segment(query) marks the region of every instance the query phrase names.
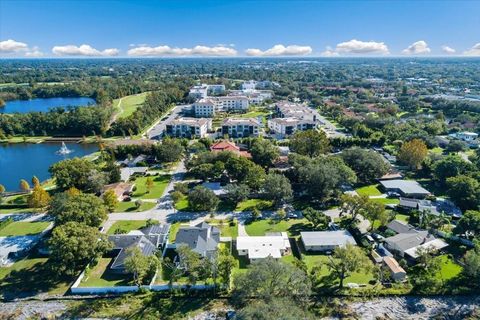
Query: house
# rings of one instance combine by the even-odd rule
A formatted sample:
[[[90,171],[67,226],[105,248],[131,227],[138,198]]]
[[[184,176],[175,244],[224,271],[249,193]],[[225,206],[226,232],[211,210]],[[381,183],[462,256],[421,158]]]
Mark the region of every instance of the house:
[[[463,131],[465,132],[459,132],[452,134],[450,134],[451,137],[456,138],[462,140],[466,142],[472,142],[478,138],[478,134],[473,132]]]
[[[115,257],[110,267],[113,272],[120,273],[125,273],[125,261],[129,254],[129,249],[137,247],[144,256],[150,256],[154,254],[158,248],[163,248],[167,242],[170,228],[170,224],[157,224],[140,229],[131,231],[127,234],[122,234],[112,235],[108,237],[109,241],[112,242],[113,246],[112,252]]]
[[[403,179],[403,175],[401,173],[397,172],[390,172],[388,173],[387,173],[378,179],[379,180],[392,180]],[[386,161],[389,163],[391,162]]]
[[[394,180],[381,180],[380,183],[383,189],[387,192],[395,192],[399,194],[403,197],[423,199],[431,194],[428,190],[424,189],[418,182],[411,180],[404,180],[396,179]]]
[[[405,280],[406,276],[406,271],[400,266],[395,258],[387,256],[386,256],[384,257],[383,258],[383,262],[390,272],[390,277],[395,281],[401,282]]]
[[[398,207],[407,211],[413,210],[417,210],[421,212],[425,211],[433,215],[437,216],[444,213],[453,217],[458,218],[462,216],[462,211],[452,202],[446,199],[438,198],[434,201],[401,197]]]
[[[226,193],[227,193],[225,189],[220,183],[221,182],[205,182],[201,185],[204,187],[212,191],[215,195],[220,197],[226,195]]]
[[[357,244],[355,240],[348,230],[338,230],[336,231],[318,231],[300,232],[302,242],[306,251],[324,252],[328,251],[332,251],[338,247],[343,247],[349,244],[355,245]]]
[[[120,169],[120,180],[124,182],[130,181],[129,180],[131,176],[140,175],[145,175],[147,172],[149,168],[147,167],[126,167]]]
[[[398,234],[403,233],[415,233],[417,232],[415,228],[412,226],[408,224],[398,220],[393,220],[389,223],[388,223],[386,227],[390,230],[391,230]]]
[[[268,234],[265,236],[237,236],[236,245],[239,256],[246,256],[250,262],[264,258],[271,257],[276,259],[280,258],[290,251],[290,243],[286,232],[279,233]]]
[[[223,121],[222,126],[222,135],[228,135],[233,138],[239,138],[253,136],[258,136],[259,134],[260,123],[256,119],[252,118],[240,119],[242,118],[228,118]]]
[[[217,250],[218,245],[220,241],[220,231],[219,229],[204,222],[202,222],[194,226],[188,227],[180,227],[176,236],[175,247],[176,249],[181,245],[186,245],[199,254],[203,257],[212,257]]]
[[[409,257],[410,259],[415,260],[417,259],[421,250],[424,250],[432,252],[437,252],[447,247],[448,245],[447,243],[440,239],[434,239],[434,240],[424,243],[408,249],[404,252],[405,256]]]
[[[134,184],[132,183],[123,182],[119,182],[117,183],[109,184],[104,186],[101,193],[103,194],[109,190],[113,190],[119,201],[122,201],[127,197],[133,192]]]
[[[125,160],[117,162],[117,164],[123,167],[135,167],[141,162],[145,162],[147,159],[148,158],[144,155],[139,155],[134,158],[126,158]]]
[[[192,137],[201,138],[205,137],[208,131],[212,129],[212,120],[208,118],[196,118],[182,117],[172,121],[166,125],[166,134],[173,137],[192,138]]]
[[[385,239],[385,245],[387,249],[397,254],[403,258],[408,250],[430,242],[437,239],[426,230],[416,230],[415,232],[405,233],[400,233],[394,236]]]
[[[251,158],[251,154],[249,152],[245,151],[241,151],[239,147],[233,142],[226,140],[222,140],[220,141],[215,143],[211,145],[210,150],[213,152],[220,152],[227,151],[232,152],[240,156]]]

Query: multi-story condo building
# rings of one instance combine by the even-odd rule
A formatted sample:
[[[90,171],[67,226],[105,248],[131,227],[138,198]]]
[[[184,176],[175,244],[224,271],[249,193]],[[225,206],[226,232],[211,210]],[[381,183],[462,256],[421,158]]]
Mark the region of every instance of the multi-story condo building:
[[[296,118],[313,122],[319,121],[319,115],[317,111],[302,104],[285,101],[280,101],[275,104],[275,113],[277,117],[282,118]]]
[[[207,133],[212,127],[212,120],[205,118],[194,118],[182,117],[184,118],[179,118],[172,121],[166,126],[166,134],[170,136],[190,138],[195,137],[200,138],[205,137]]]
[[[208,94],[212,94],[216,95],[223,94],[225,91],[225,85],[221,84],[216,84],[214,85],[208,85]]]
[[[269,119],[267,123],[268,123],[268,127],[273,134],[274,132],[277,136],[282,137],[291,135],[299,130],[302,131],[312,129],[316,129],[318,126],[318,122],[305,119],[302,119],[294,117],[289,117],[285,118],[279,118]]]
[[[239,118],[228,118],[223,121],[222,128],[222,134],[224,135],[228,134],[231,138],[239,138],[253,136],[259,136],[260,124],[256,119],[252,118],[241,119]]]
[[[257,81],[253,80],[249,80],[242,83],[241,89],[244,90],[255,90],[257,85]]]
[[[207,97],[208,95],[208,87],[209,86],[201,84],[203,85],[194,86],[190,89],[189,93],[189,97],[193,98],[194,99],[202,99]]]
[[[243,96],[247,97],[250,104],[260,104],[264,102],[265,100],[270,99],[273,97],[273,91],[269,90],[260,90],[250,89],[247,89],[243,90],[235,90],[229,91],[229,96]]]
[[[249,105],[248,98],[241,96],[223,96],[219,97],[210,97],[205,99],[201,99],[196,102],[192,105],[192,109],[195,117],[212,117],[218,112],[226,111],[233,112],[247,112]]]

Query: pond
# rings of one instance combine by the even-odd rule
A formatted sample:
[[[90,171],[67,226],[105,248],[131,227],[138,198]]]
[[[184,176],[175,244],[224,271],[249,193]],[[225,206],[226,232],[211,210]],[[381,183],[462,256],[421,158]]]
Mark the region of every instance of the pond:
[[[71,142],[66,144],[67,148],[73,151],[69,154],[63,155],[58,154],[59,149],[62,147],[62,143],[52,143],[30,144],[23,143],[13,144],[0,144],[0,184],[4,185],[7,191],[18,191],[20,179],[24,179],[30,182],[33,175],[37,176],[42,182],[50,177],[48,170],[52,164],[67,158],[81,157],[99,150],[97,144],[79,144]]]
[[[18,100],[6,101],[6,105],[4,107],[0,107],[0,113],[14,113],[41,112],[45,112],[52,108],[56,107],[79,106],[95,105],[95,100],[91,98],[87,97],[68,97],[64,98],[58,97],[56,98],[42,98],[27,100]]]

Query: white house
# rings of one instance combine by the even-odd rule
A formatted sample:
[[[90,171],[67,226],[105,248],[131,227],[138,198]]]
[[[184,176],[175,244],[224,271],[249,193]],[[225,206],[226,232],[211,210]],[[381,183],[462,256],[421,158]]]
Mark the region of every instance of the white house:
[[[478,138],[478,134],[477,133],[464,131],[465,132],[459,132],[453,135],[458,139],[460,139],[466,142],[471,142],[477,139]]]
[[[332,251],[338,247],[343,247],[349,244],[356,245],[356,242],[352,235],[346,230],[340,230],[336,231],[322,231],[300,232],[301,236],[302,242],[306,251],[320,251],[318,252]]]
[[[291,246],[286,232],[282,232],[282,233],[263,236],[241,236],[237,237],[237,243],[236,245],[239,256],[247,256],[250,262],[260,259],[270,257],[278,259],[290,251]]]
[[[207,133],[212,127],[212,120],[207,118],[191,118],[185,117],[183,118],[179,118],[172,121],[166,126],[166,134],[171,136],[178,137],[188,137],[186,138],[196,137],[200,138],[205,137]]]

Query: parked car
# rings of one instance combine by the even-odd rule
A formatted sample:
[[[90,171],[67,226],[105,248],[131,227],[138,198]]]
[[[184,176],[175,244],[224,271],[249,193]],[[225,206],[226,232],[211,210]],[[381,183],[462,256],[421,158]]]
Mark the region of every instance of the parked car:
[[[371,235],[375,240],[380,241],[384,240],[385,239],[382,235],[374,233],[371,234]]]

